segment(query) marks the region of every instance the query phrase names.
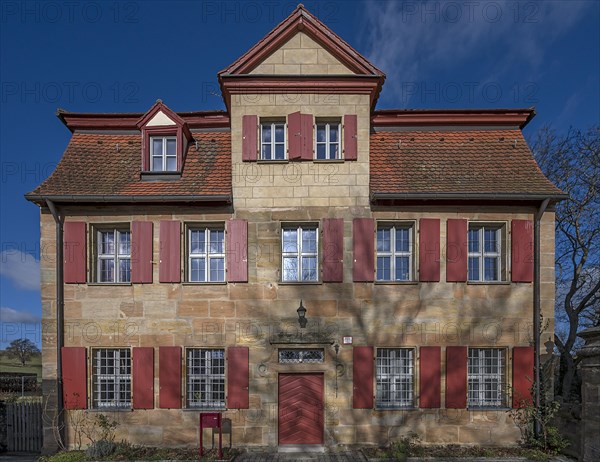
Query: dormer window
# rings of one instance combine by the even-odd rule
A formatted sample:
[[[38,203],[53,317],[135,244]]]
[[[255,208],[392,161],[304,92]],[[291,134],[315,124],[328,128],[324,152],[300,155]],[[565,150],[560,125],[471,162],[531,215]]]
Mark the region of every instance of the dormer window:
[[[158,137],[150,137],[151,159],[151,170],[154,172],[170,172],[177,171],[177,138],[174,136],[166,136]]]
[[[185,120],[158,100],[152,108],[138,120],[137,125],[141,132],[142,139],[141,166],[141,179],[152,181],[158,179],[162,180],[169,179],[175,180],[179,179],[184,169],[185,155],[189,143],[193,141],[193,137]]]

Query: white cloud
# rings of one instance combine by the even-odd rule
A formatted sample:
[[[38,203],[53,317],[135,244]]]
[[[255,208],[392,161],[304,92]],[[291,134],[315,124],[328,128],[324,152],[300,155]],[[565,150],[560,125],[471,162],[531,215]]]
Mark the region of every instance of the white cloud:
[[[0,307],[0,319],[2,323],[39,323],[41,319],[39,317],[27,312],[19,311],[12,308],[6,307]]]
[[[577,23],[584,15],[591,2],[578,1],[566,2],[522,2],[504,1],[482,2],[408,2],[372,0],[366,3],[366,11],[361,40],[366,57],[387,74],[387,89],[396,101],[401,94],[401,83],[438,80],[435,75],[447,69],[458,69],[476,57],[488,58],[488,79],[494,80],[509,69],[516,70],[522,75],[529,71],[540,72],[546,56],[552,54],[554,42]],[[402,98],[402,106],[409,102]]]
[[[0,253],[0,275],[4,276],[13,282],[18,288],[26,290],[35,291],[40,290],[40,261],[30,254],[16,250],[6,250]]]

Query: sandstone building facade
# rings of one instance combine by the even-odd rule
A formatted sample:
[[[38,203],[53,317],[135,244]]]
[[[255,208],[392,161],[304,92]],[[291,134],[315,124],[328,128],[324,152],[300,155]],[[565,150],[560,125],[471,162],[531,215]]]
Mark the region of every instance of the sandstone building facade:
[[[514,444],[520,435],[505,411],[529,396],[533,375],[534,307],[537,286],[543,319],[542,342],[552,340],[554,295],[554,218],[551,205],[563,196],[540,172],[520,131],[534,115],[534,110],[376,110],[385,75],[301,6],[219,76],[226,111],[176,113],[160,100],[144,114],[97,114],[58,112],[73,137],[54,173],[26,197],[41,207],[41,248],[56,250],[55,258],[42,258],[43,319],[58,326],[43,333],[44,390],[59,411],[58,421],[47,420],[46,445],[53,439],[52,425],[64,419],[67,444],[74,444],[74,424],[81,413],[101,411],[120,421],[119,437],[142,445],[197,446],[199,412],[220,412],[231,421],[233,445],[258,446],[384,444],[414,430],[424,442]],[[534,258],[534,221],[540,217],[539,261]]]

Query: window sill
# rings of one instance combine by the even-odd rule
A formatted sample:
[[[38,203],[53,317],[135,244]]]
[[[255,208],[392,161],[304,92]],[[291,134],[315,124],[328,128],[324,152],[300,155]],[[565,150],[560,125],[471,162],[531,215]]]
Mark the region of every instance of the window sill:
[[[200,282],[186,281],[181,283],[184,286],[202,286],[223,285],[227,285],[227,282],[225,281],[211,282],[213,281],[204,282]]]
[[[149,172],[141,172],[141,181],[175,181],[181,179],[182,175],[180,171],[174,172],[153,171]]]
[[[504,412],[512,409],[511,407],[501,406],[503,407],[487,406],[482,406],[480,407],[467,407],[468,412],[469,411],[491,411],[489,410],[498,411],[504,411]]]
[[[99,408],[89,408],[85,410],[88,412],[94,412],[92,413],[101,412],[133,412],[133,408],[132,407],[128,408],[116,407],[103,407]]]
[[[89,286],[95,287],[93,286],[99,287],[114,286],[125,287],[134,285],[130,282],[123,283],[109,282],[90,282],[86,284]]]
[[[260,164],[286,164],[290,162],[290,160],[288,159],[279,160],[273,159],[275,160],[267,159],[257,159],[257,161],[256,162]]]
[[[417,285],[420,283],[417,281],[375,281],[374,284],[377,285]]]
[[[314,159],[312,160],[316,163],[344,163],[345,161],[345,159]]]
[[[469,285],[510,285],[512,281],[467,281],[468,286]]]
[[[377,411],[415,411],[420,409],[414,406],[407,406],[405,407],[375,407],[374,410]]]
[[[189,407],[183,407],[182,409],[183,411],[194,412],[207,412],[205,413],[212,412],[223,412],[227,411],[227,407],[217,408],[207,408],[199,407],[195,408]]]
[[[278,285],[321,285],[324,283],[321,281],[280,281],[279,280]]]

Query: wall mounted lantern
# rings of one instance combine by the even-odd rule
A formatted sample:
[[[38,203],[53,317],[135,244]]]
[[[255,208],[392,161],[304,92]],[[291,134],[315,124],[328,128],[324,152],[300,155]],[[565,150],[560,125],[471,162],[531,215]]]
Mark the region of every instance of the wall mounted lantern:
[[[301,300],[299,308],[297,309],[298,317],[298,321],[301,328],[305,328],[307,324],[306,313],[306,309],[303,305]]]

